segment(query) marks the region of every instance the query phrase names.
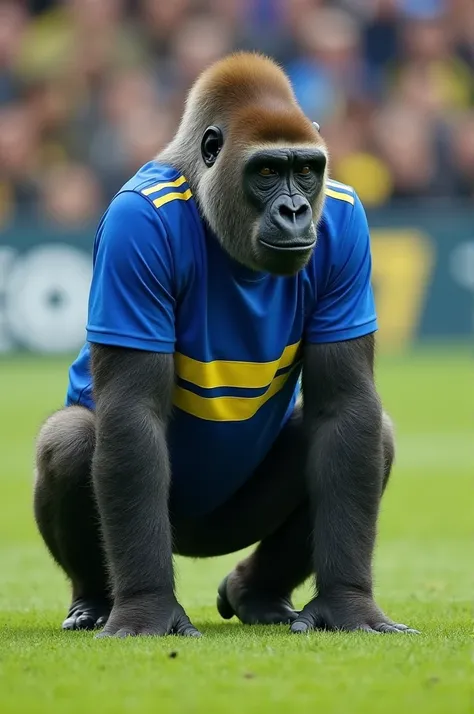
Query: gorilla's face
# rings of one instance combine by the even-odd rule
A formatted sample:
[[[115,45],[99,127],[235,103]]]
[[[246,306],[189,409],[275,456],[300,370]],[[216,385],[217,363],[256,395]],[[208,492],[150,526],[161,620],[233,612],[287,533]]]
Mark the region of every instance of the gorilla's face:
[[[323,204],[327,159],[324,148],[314,145],[284,147],[275,143],[244,150],[224,142],[222,133],[218,127],[212,126],[207,129],[203,137],[201,147],[202,158],[208,169],[202,173],[198,193],[201,210],[225,250],[236,260],[251,269],[281,275],[294,275],[308,263],[316,243],[316,224],[321,214]]]
[[[283,146],[279,143],[261,145],[243,150],[224,142],[222,134],[216,126],[207,128],[202,141],[201,150],[204,162],[211,171],[203,170],[198,193],[202,212],[224,248],[235,260],[254,270],[280,275],[293,275],[303,268],[309,260],[316,243],[316,225],[322,210],[327,160],[325,150],[317,146]]]
[[[254,256],[260,268],[272,273],[286,275],[295,273],[307,263],[316,243],[315,208],[323,191],[326,162],[326,156],[321,150],[306,148],[277,148],[259,150],[252,154],[245,165],[243,173],[243,189],[245,197],[257,212],[252,238]]]

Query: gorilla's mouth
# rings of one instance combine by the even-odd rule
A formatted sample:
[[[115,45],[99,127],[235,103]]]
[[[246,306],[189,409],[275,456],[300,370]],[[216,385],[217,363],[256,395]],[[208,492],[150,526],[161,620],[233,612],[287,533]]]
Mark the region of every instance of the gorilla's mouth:
[[[277,243],[269,242],[266,240],[260,239],[260,243],[267,248],[277,251],[294,252],[298,252],[307,251],[313,248],[316,244],[316,237],[310,241],[300,242],[293,241],[288,243],[279,242]]]

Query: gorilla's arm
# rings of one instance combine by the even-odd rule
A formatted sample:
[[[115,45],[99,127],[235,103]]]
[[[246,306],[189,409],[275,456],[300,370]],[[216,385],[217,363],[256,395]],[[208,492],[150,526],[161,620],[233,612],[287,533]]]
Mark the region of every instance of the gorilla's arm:
[[[172,547],[168,505],[170,471],[165,429],[171,408],[174,379],[173,355],[98,345],[92,345],[91,353],[97,421],[97,440],[92,469],[92,475],[100,516],[105,548],[111,575],[114,599],[113,609],[103,634],[165,634],[172,631],[182,634],[197,634],[175,599],[172,560]]]
[[[356,340],[332,344],[310,345],[305,349],[303,373],[305,423],[309,436],[308,479],[315,507],[315,554],[318,591],[322,594],[339,587],[349,587],[368,593],[372,591],[371,560],[376,531],[376,522],[383,481],[382,410],[373,380],[374,342],[373,334]]]
[[[304,417],[308,440],[307,476],[314,512],[314,560],[318,597],[307,606],[292,627],[293,631],[303,631],[312,627],[373,628],[377,619],[385,619],[372,600],[372,558],[376,535],[376,526],[383,481],[382,410],[373,377],[374,353],[374,335],[338,343],[308,345],[303,353],[303,374]]]

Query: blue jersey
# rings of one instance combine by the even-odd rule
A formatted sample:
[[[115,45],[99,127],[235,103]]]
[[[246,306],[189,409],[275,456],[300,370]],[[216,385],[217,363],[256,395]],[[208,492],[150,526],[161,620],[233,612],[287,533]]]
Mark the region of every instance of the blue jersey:
[[[209,512],[227,499],[249,478],[271,448],[294,407],[300,378],[302,344],[343,341],[376,331],[376,319],[371,282],[371,259],[367,219],[360,201],[352,188],[328,180],[324,211],[318,227],[318,240],[309,264],[293,277],[281,277],[247,269],[229,257],[201,218],[186,179],[172,168],[150,161],[113,198],[98,227],[93,252],[93,275],[90,293],[86,343],[70,369],[67,405],[78,404],[94,409],[89,363],[89,342],[174,354],[175,369],[174,414],[167,429],[172,471],[171,505],[176,513],[198,515]]]

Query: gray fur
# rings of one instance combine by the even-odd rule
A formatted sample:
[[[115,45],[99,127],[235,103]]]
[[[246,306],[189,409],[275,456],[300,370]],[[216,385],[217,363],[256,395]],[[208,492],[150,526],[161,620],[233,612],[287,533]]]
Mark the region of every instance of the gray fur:
[[[253,270],[261,270],[257,237],[257,212],[245,198],[242,179],[243,167],[250,154],[261,146],[250,146],[245,153],[225,140],[230,126],[225,112],[216,107],[212,96],[204,95],[198,83],[190,91],[179,127],[175,136],[165,149],[156,157],[156,161],[173,166],[186,177],[200,211],[221,244],[233,259]],[[206,128],[211,125],[218,125],[224,136],[224,145],[213,167],[207,168],[201,156],[201,141]],[[313,203],[314,233],[316,238],[317,225],[322,213],[325,195],[323,190]],[[302,269],[311,256],[306,256],[305,261],[297,267]]]

